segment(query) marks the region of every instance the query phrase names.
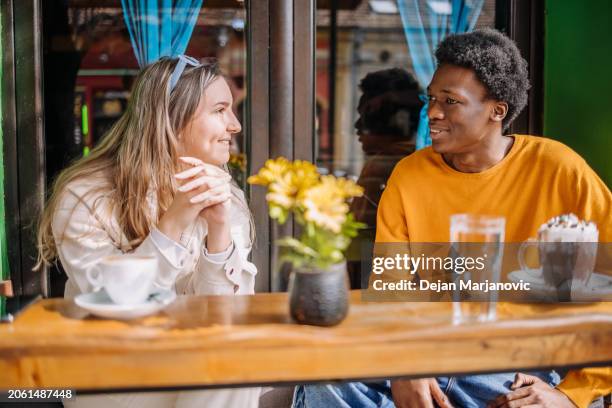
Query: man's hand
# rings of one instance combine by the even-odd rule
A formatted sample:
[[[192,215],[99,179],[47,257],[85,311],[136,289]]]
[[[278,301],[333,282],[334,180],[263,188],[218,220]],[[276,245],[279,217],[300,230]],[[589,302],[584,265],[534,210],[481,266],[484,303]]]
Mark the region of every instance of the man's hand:
[[[565,394],[549,385],[537,377],[521,373],[517,373],[514,382],[511,386],[512,392],[498,397],[489,404],[487,408],[515,408],[519,407],[532,408],[577,408]]]
[[[407,380],[396,380],[391,382],[391,389],[394,402],[397,408],[434,408],[434,400],[440,408],[454,408],[447,397],[440,388],[435,378],[425,378],[427,379]]]

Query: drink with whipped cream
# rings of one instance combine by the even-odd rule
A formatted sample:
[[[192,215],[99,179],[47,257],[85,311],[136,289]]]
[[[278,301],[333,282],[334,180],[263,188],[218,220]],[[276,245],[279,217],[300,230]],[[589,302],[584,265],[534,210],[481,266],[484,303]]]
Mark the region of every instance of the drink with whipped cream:
[[[572,286],[577,283],[586,285],[593,271],[597,253],[598,229],[593,222],[580,220],[575,214],[565,214],[550,219],[538,229],[538,235],[541,269],[545,283],[558,289],[559,300],[569,300]]]

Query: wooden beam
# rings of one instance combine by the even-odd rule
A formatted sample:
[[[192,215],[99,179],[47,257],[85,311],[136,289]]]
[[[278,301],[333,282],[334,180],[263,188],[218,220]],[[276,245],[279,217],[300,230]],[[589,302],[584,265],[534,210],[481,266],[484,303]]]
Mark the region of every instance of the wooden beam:
[[[315,113],[315,41],[316,30],[315,13],[316,0],[299,0],[294,2],[293,24],[294,40],[293,62],[294,80],[294,101],[293,105],[294,129],[294,158],[307,161],[314,162]]]
[[[269,38],[270,33],[268,0],[260,0],[256,2],[247,2],[247,76],[247,110],[245,123],[246,127],[246,141],[249,160],[248,165],[248,174],[253,174],[261,168],[270,155],[269,135],[270,131],[269,114],[270,97],[269,90],[269,63],[270,59]],[[265,197],[266,193],[265,189],[248,187],[250,207],[253,215],[256,236],[252,253],[253,261],[258,268],[255,288],[257,292],[269,291],[271,287],[270,261],[271,257],[270,226],[267,203]]]
[[[40,0],[25,0],[14,3],[14,14],[15,46],[15,98],[16,112],[18,195],[19,199],[21,262],[19,271],[13,271],[21,274],[21,293],[30,295],[46,294],[46,271],[32,271],[37,256],[36,237],[36,222],[44,204],[45,184],[45,168],[43,130],[42,63],[42,17]]]

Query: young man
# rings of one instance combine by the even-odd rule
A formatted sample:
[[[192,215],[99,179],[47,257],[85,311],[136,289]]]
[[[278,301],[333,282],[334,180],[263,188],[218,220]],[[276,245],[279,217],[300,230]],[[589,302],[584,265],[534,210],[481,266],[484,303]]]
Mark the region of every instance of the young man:
[[[398,163],[389,179],[378,209],[376,242],[449,242],[449,216],[458,213],[472,213],[504,216],[506,220],[505,242],[520,242],[535,236],[540,225],[554,216],[572,212],[582,219],[591,220],[597,224],[602,242],[612,241],[612,222],[608,219],[612,209],[612,193],[580,156],[559,142],[539,137],[502,134],[526,105],[529,85],[527,66],[515,44],[501,33],[489,29],[447,37],[436,51],[438,67],[428,88],[430,126],[432,146],[412,154]],[[532,406],[557,408],[583,406],[584,402],[605,392],[611,384],[610,368],[571,372],[569,378],[556,388],[560,377],[554,372],[541,372],[518,376],[514,373],[388,381],[380,383],[352,383],[340,385],[299,387],[296,393],[296,407],[434,407],[435,402],[441,407],[483,407],[489,404],[496,407]]]

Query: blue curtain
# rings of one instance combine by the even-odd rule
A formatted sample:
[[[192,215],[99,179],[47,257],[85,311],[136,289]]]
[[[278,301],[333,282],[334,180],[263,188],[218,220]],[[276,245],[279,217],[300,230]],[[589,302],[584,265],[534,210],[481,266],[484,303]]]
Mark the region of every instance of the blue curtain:
[[[423,89],[427,88],[431,80],[436,67],[434,53],[438,43],[451,33],[460,33],[472,31],[481,12],[484,0],[397,0],[405,35],[417,80]],[[422,99],[425,103],[420,113],[420,118],[416,140],[416,148],[420,149],[431,144],[428,122],[427,111],[428,106],[426,98],[423,94]]]
[[[203,0],[122,0],[123,15],[129,33],[136,58],[140,67],[144,66],[159,59],[163,56],[176,56],[185,52],[198,17]]]

